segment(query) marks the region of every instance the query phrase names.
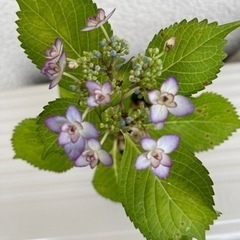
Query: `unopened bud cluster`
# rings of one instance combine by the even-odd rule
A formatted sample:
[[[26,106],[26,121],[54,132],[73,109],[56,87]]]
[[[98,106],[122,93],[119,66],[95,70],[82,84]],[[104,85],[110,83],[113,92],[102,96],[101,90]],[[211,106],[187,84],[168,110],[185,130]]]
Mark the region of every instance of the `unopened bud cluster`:
[[[158,52],[160,52],[158,48],[149,48],[147,52],[147,56],[142,53],[140,54],[132,60],[132,69],[130,72],[129,80],[134,83],[138,83],[141,88],[145,90],[149,90],[156,86],[156,78],[160,76],[162,72],[162,62],[161,58],[162,54]]]

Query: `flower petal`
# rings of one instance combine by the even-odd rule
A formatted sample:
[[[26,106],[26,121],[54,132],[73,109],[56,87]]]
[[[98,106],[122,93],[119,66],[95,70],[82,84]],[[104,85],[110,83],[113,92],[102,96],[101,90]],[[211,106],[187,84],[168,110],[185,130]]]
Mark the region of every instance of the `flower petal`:
[[[170,168],[168,167],[162,166],[164,165],[160,165],[156,168],[152,167],[152,170],[157,177],[165,179],[168,177],[170,170]]]
[[[177,106],[173,108],[168,108],[168,109],[173,115],[178,116],[183,116],[192,113],[194,110],[194,106],[188,98],[180,95],[176,95],[174,98],[174,102],[176,102]]]
[[[69,122],[73,123],[74,122],[80,122],[82,121],[81,114],[77,108],[76,106],[72,105],[70,105],[67,110],[66,113],[66,117],[69,121]]]
[[[94,151],[101,150],[101,145],[97,139],[91,138],[93,139],[89,139],[87,142],[88,147],[92,150]]]
[[[160,91],[156,90],[155,90],[148,92],[148,97],[151,104],[158,104],[158,100],[159,100],[161,94]]]
[[[171,159],[167,154],[163,153],[162,154],[162,159],[160,164],[166,167],[171,167],[172,165],[172,160]]]
[[[58,137],[58,144],[62,146],[63,146],[70,143],[71,141],[70,135],[66,132],[60,132],[59,136]]]
[[[75,143],[73,143],[71,142],[65,145],[64,144],[64,149],[66,153],[70,159],[75,161],[80,156],[84,150],[85,146],[85,142],[84,138],[80,136],[77,142]]]
[[[90,107],[94,107],[99,105],[100,104],[96,103],[94,96],[90,96],[87,100],[87,105]]]
[[[74,163],[75,166],[78,167],[84,167],[89,165],[89,163],[86,159],[86,156],[80,155]]]
[[[96,27],[94,26],[88,26],[80,30],[83,31],[88,31],[96,29]]]
[[[105,19],[105,12],[101,7],[99,10],[98,8],[97,18],[101,21]]]
[[[105,94],[110,94],[112,91],[112,86],[110,82],[105,82],[102,86],[102,92]]]
[[[149,137],[144,137],[146,138],[142,138],[141,143],[142,148],[147,151],[150,151],[155,149],[157,145],[157,144],[155,140]]]
[[[49,85],[49,89],[51,89],[57,85],[60,81],[62,76],[63,75],[60,74],[56,75],[56,76],[53,80],[52,79]]]
[[[105,18],[105,22],[108,21],[108,20],[113,14],[115,12],[116,8],[114,8],[113,11],[108,14]]]
[[[97,150],[98,157],[100,161],[101,161],[103,165],[107,166],[111,166],[113,164],[113,160],[111,155],[107,152],[104,150],[99,150],[98,152]]]
[[[180,139],[181,138],[177,135],[166,135],[162,136],[162,137],[158,139],[157,144],[157,148],[159,148],[163,150],[165,154],[166,153],[170,153],[175,150],[178,146]]]
[[[168,116],[168,108],[164,105],[160,105],[156,104],[158,105],[152,105],[150,108],[150,119],[153,123],[157,123],[162,122],[166,120]]]
[[[61,126],[68,122],[66,118],[61,116],[52,116],[54,117],[50,117],[45,120],[45,125],[52,131],[56,133],[60,133],[61,129]]]
[[[92,81],[87,81],[85,84],[85,85],[88,90],[90,94],[94,94],[94,90],[97,89],[101,90],[101,86],[97,83]]]
[[[175,95],[177,93],[179,86],[177,81],[174,77],[170,77],[166,79],[163,83],[160,90],[162,93],[166,93],[164,92],[169,93]]]
[[[136,160],[135,164],[135,168],[139,170],[145,169],[146,168],[150,166],[151,165],[151,161],[146,157],[147,153],[142,153],[144,154],[139,155]]]
[[[98,131],[94,125],[88,122],[82,122],[82,127],[84,128],[80,130],[80,134],[85,138],[87,139],[94,138],[98,138],[99,133],[98,132]]]

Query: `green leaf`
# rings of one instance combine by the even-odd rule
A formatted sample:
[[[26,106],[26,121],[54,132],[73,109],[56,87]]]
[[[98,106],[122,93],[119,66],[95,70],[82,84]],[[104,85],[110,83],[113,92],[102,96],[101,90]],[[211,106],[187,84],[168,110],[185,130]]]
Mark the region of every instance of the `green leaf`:
[[[171,239],[178,239],[184,236],[193,237],[199,240],[205,240],[205,232],[217,217],[217,213],[213,208],[213,196],[212,182],[208,174],[208,172],[197,158],[183,146],[179,146],[177,150],[171,156],[173,163],[169,177],[165,180],[157,178],[150,169],[143,170],[139,171],[135,169],[134,164],[137,157],[141,152],[128,135],[125,135],[126,146],[121,163],[119,179],[119,183],[122,199],[122,203],[128,216],[134,224],[142,233],[147,239],[156,240],[162,239],[166,240]]]
[[[81,55],[83,51],[99,50],[99,41],[105,38],[103,33],[99,28],[93,31],[85,32],[81,32],[81,30],[85,25],[88,17],[96,15],[97,11],[96,5],[90,0],[50,0],[52,1],[40,0],[36,1],[32,0],[17,0],[20,10],[17,14],[19,18],[17,22],[18,26],[19,38],[25,51],[28,56],[37,67],[41,69],[45,60],[44,54],[45,50],[50,48],[51,45],[58,36],[63,42],[67,57],[75,59]],[[60,85],[70,91],[69,86],[72,82],[68,77],[63,77]],[[112,35],[112,31],[110,26],[107,22],[104,26],[109,35]],[[78,78],[82,77],[80,71],[71,71],[71,74]]]
[[[163,56],[163,71],[158,80],[160,84],[168,77],[172,75],[176,77],[180,84],[179,92],[185,95],[189,95],[203,89],[206,85],[211,84],[211,81],[216,78],[218,72],[223,65],[222,61],[226,55],[223,50],[226,42],[224,39],[226,35],[240,26],[240,21],[226,24],[220,26],[216,23],[208,23],[207,20],[200,22],[196,19],[191,20],[193,21],[188,22],[184,20],[171,26],[170,27],[160,31],[149,44],[148,48],[158,47],[162,50],[165,43],[170,37],[176,37],[176,44],[174,48]]]
[[[177,117],[170,115],[168,120],[166,121],[165,126],[161,131],[155,131],[151,130],[150,135],[155,137],[159,137],[163,134],[167,134],[171,133],[177,134],[181,137],[181,141],[187,145],[189,150],[196,152],[202,151],[210,149],[226,140],[234,132],[240,127],[240,121],[234,106],[226,99],[220,95],[213,93],[204,93],[196,98],[192,98],[192,101],[195,107],[195,112],[190,115],[182,117]]]
[[[43,149],[43,144],[40,139],[38,135],[37,128],[36,119],[26,119],[19,124],[15,129],[12,139],[12,143],[16,154],[14,158],[20,158],[26,161],[30,164],[38,168],[43,170],[47,170],[57,172],[63,172],[73,167],[73,163],[67,157],[63,152],[50,153],[44,160],[41,157]]]
[[[99,163],[95,172],[94,177],[92,182],[94,187],[98,193],[104,197],[116,202],[121,202],[120,191],[118,183],[118,170],[120,163],[121,156],[117,149],[117,141],[114,141],[114,143],[111,151],[109,152],[111,153],[114,160],[114,164],[110,167],[106,167]],[[105,141],[103,149],[107,150],[105,144],[106,146],[106,141]],[[111,144],[107,143],[107,144],[107,147]]]

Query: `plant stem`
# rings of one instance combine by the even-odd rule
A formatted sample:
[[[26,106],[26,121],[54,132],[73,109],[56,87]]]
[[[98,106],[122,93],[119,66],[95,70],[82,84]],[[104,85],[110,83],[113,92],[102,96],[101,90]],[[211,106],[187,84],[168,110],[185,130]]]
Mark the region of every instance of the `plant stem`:
[[[106,131],[100,142],[101,146],[103,144],[110,132],[110,129]]]
[[[85,117],[86,117],[89,112],[91,108],[89,107],[87,107],[82,116],[82,121],[83,121]]]
[[[100,26],[100,27],[104,34],[108,42],[112,42],[111,41],[109,37],[108,34],[103,25]]]
[[[75,82],[79,83],[79,79],[78,79],[72,75],[66,72],[63,72],[63,76],[64,75],[74,80]]]

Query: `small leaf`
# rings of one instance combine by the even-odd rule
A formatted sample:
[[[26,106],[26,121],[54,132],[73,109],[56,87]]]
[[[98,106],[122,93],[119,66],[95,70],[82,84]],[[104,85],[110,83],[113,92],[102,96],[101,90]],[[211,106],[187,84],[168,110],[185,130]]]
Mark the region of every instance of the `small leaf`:
[[[99,41],[105,38],[103,32],[99,28],[93,31],[85,32],[81,32],[81,30],[86,24],[88,17],[96,15],[97,11],[96,5],[90,0],[53,0],[49,1],[41,0],[36,1],[30,0],[17,0],[20,10],[17,14],[19,18],[17,22],[18,26],[19,38],[25,51],[28,56],[39,69],[41,69],[45,60],[44,54],[45,50],[50,48],[51,45],[57,37],[63,41],[64,49],[68,58],[76,59],[81,55],[83,51],[99,50]],[[65,88],[70,91],[69,86],[73,83],[70,79],[64,76],[60,83],[61,87]],[[109,35],[112,35],[112,31],[109,23],[105,23],[104,26]],[[81,78],[82,74],[77,71],[71,71],[71,73],[73,75],[77,78]],[[64,70],[70,72],[70,71],[71,70]]]
[[[12,139],[12,143],[16,154],[14,158],[20,158],[24,160],[30,164],[38,168],[43,170],[47,170],[55,172],[63,172],[73,167],[73,163],[67,157],[63,151],[61,152],[50,153],[44,160],[41,157],[43,149],[43,144],[40,139],[38,135],[37,128],[36,119],[27,119],[23,121],[15,128]]]
[[[158,47],[162,50],[166,41],[171,37],[176,37],[176,44],[173,49],[164,55],[162,59],[163,61],[163,71],[158,80],[161,84],[167,77],[172,76],[176,77],[180,84],[179,92],[185,95],[189,95],[203,89],[207,85],[211,84],[211,81],[216,78],[218,72],[223,65],[222,61],[226,56],[223,50],[226,42],[224,39],[226,35],[240,26],[240,21],[218,26],[217,23],[209,23],[205,20],[200,22],[196,19],[191,20],[193,21],[188,22],[184,20],[171,26],[170,27],[160,31],[149,44],[148,48]]]
[[[169,177],[165,180],[157,178],[150,169],[143,170],[139,171],[135,169],[134,164],[137,157],[141,152],[128,135],[125,135],[126,145],[122,159],[119,177],[119,183],[122,199],[122,203],[127,214],[133,222],[136,228],[138,228],[147,239],[156,240],[163,239],[167,240],[174,239],[178,239],[182,237],[194,237],[199,240],[205,240],[205,232],[217,217],[217,213],[213,208],[213,196],[212,182],[208,174],[208,172],[197,158],[183,146],[179,146],[177,150],[171,156],[173,163]]]
[[[165,124],[165,127],[160,131],[150,131],[151,135],[158,138],[163,134],[167,134],[172,133],[177,134],[181,137],[181,141],[185,143],[190,151],[197,152],[202,151],[210,149],[226,140],[234,132],[240,127],[240,121],[235,109],[229,101],[223,97],[217,94],[213,93],[204,93],[196,98],[192,98],[192,101],[195,107],[195,112],[190,115],[182,117],[176,117],[170,114],[169,118]]]

